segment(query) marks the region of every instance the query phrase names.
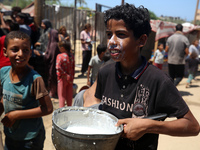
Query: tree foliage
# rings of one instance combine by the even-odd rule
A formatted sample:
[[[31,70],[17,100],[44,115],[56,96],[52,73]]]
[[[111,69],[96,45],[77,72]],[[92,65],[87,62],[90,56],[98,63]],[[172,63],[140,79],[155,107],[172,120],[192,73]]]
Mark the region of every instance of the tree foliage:
[[[84,0],[77,0],[77,3],[81,6],[79,7],[83,7],[83,5],[87,5],[87,2]]]
[[[155,20],[159,19],[155,14],[155,13],[149,10],[150,18],[151,19]]]
[[[45,4],[50,5],[56,4],[57,5],[61,5],[61,4],[60,0],[45,0]]]
[[[196,25],[200,25],[200,20],[196,20],[195,26]],[[191,22],[194,23],[194,21]]]
[[[34,1],[35,0],[0,0],[0,2],[4,4],[5,5],[9,5],[13,7],[14,6],[18,6],[22,8],[22,9],[29,5],[30,3]]]

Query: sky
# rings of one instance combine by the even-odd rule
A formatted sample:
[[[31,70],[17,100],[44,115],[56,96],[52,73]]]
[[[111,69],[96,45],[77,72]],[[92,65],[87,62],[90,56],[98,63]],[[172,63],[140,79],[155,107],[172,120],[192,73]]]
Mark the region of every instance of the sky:
[[[180,17],[180,18],[190,22],[194,20],[195,12],[196,8],[197,0],[124,0],[125,3],[133,4],[137,7],[140,7],[138,6],[142,5],[148,9],[153,12],[159,17],[162,15],[165,16]],[[113,7],[121,4],[122,0],[85,0],[86,3],[88,8],[95,10],[95,7],[96,3],[111,7]],[[67,2],[69,4],[74,4],[74,0],[64,0],[60,0],[62,4]]]

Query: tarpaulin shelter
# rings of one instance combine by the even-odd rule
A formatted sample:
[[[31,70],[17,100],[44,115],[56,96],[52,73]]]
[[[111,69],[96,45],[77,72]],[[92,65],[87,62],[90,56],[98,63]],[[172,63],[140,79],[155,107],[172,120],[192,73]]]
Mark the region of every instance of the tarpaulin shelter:
[[[158,20],[151,20],[150,22],[152,29],[152,31],[150,35],[146,44],[142,50],[142,55],[144,55],[145,56],[147,60],[151,57],[152,50],[156,50],[157,48],[158,41],[162,41],[164,44],[165,45],[166,38],[167,38],[173,34],[174,32],[175,34],[175,27],[177,24],[175,23]],[[187,22],[182,24],[183,26],[183,32],[185,36],[186,36],[189,40],[191,44],[193,40],[197,38],[199,38],[200,32],[200,26],[196,26],[190,23]]]
[[[175,31],[175,27],[177,24],[175,23],[162,21],[160,20],[151,20],[150,24],[151,22],[152,31],[156,32],[155,41],[157,41],[162,38],[168,37],[174,33]],[[186,34],[187,34],[195,30],[200,30],[200,26],[196,26],[190,23],[187,22],[182,24],[183,26],[183,33]]]
[[[35,13],[35,11],[34,2],[31,3],[31,4],[27,6],[23,9],[22,10],[23,13],[29,13],[31,17],[34,17]]]

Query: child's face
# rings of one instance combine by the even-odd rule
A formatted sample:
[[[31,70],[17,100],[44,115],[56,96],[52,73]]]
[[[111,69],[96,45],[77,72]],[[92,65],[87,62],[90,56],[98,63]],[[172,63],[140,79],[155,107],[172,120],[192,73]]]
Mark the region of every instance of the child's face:
[[[134,34],[132,30],[127,29],[125,22],[122,20],[118,20],[110,19],[107,24],[107,32],[106,30],[107,36],[107,45],[108,49],[110,52],[111,56],[114,61],[117,61],[122,63],[133,64],[137,63],[138,60],[140,55],[140,47],[144,46],[142,45],[141,44],[141,38],[140,38],[136,40],[134,36]]]
[[[198,40],[195,40],[194,45],[197,46],[198,46],[199,42]]]
[[[18,15],[15,19],[16,19],[16,22],[20,23],[18,24],[23,23],[22,18],[21,19]]]
[[[27,39],[23,39],[13,38],[15,39],[10,39],[8,42],[7,49],[4,48],[4,55],[10,59],[11,64],[13,68],[21,68],[26,67],[31,56],[32,52],[30,48],[30,41]]]
[[[66,51],[63,46],[61,47],[59,47],[59,51],[62,53],[66,52]]]
[[[42,22],[41,24],[41,28],[44,29],[46,29],[46,25]]]
[[[164,47],[163,44],[160,44],[158,47],[159,50],[162,51]]]
[[[66,29],[64,27],[61,31],[61,32],[64,36],[66,33]]]

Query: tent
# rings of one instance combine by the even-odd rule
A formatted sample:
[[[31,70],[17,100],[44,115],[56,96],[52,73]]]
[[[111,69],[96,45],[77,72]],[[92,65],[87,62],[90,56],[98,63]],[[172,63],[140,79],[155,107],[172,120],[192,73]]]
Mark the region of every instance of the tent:
[[[31,17],[32,16],[33,17],[35,13],[34,2],[32,2],[32,3],[23,9],[22,10],[23,13],[29,13]]]
[[[152,31],[156,33],[155,40],[156,41],[157,41],[162,38],[168,37],[174,33],[175,31],[175,27],[177,24],[175,23],[162,21],[160,20],[151,20],[150,23],[151,23]],[[195,30],[200,30],[200,26],[196,26],[190,23],[187,22],[182,24],[183,26],[183,33],[186,34],[187,34]]]

